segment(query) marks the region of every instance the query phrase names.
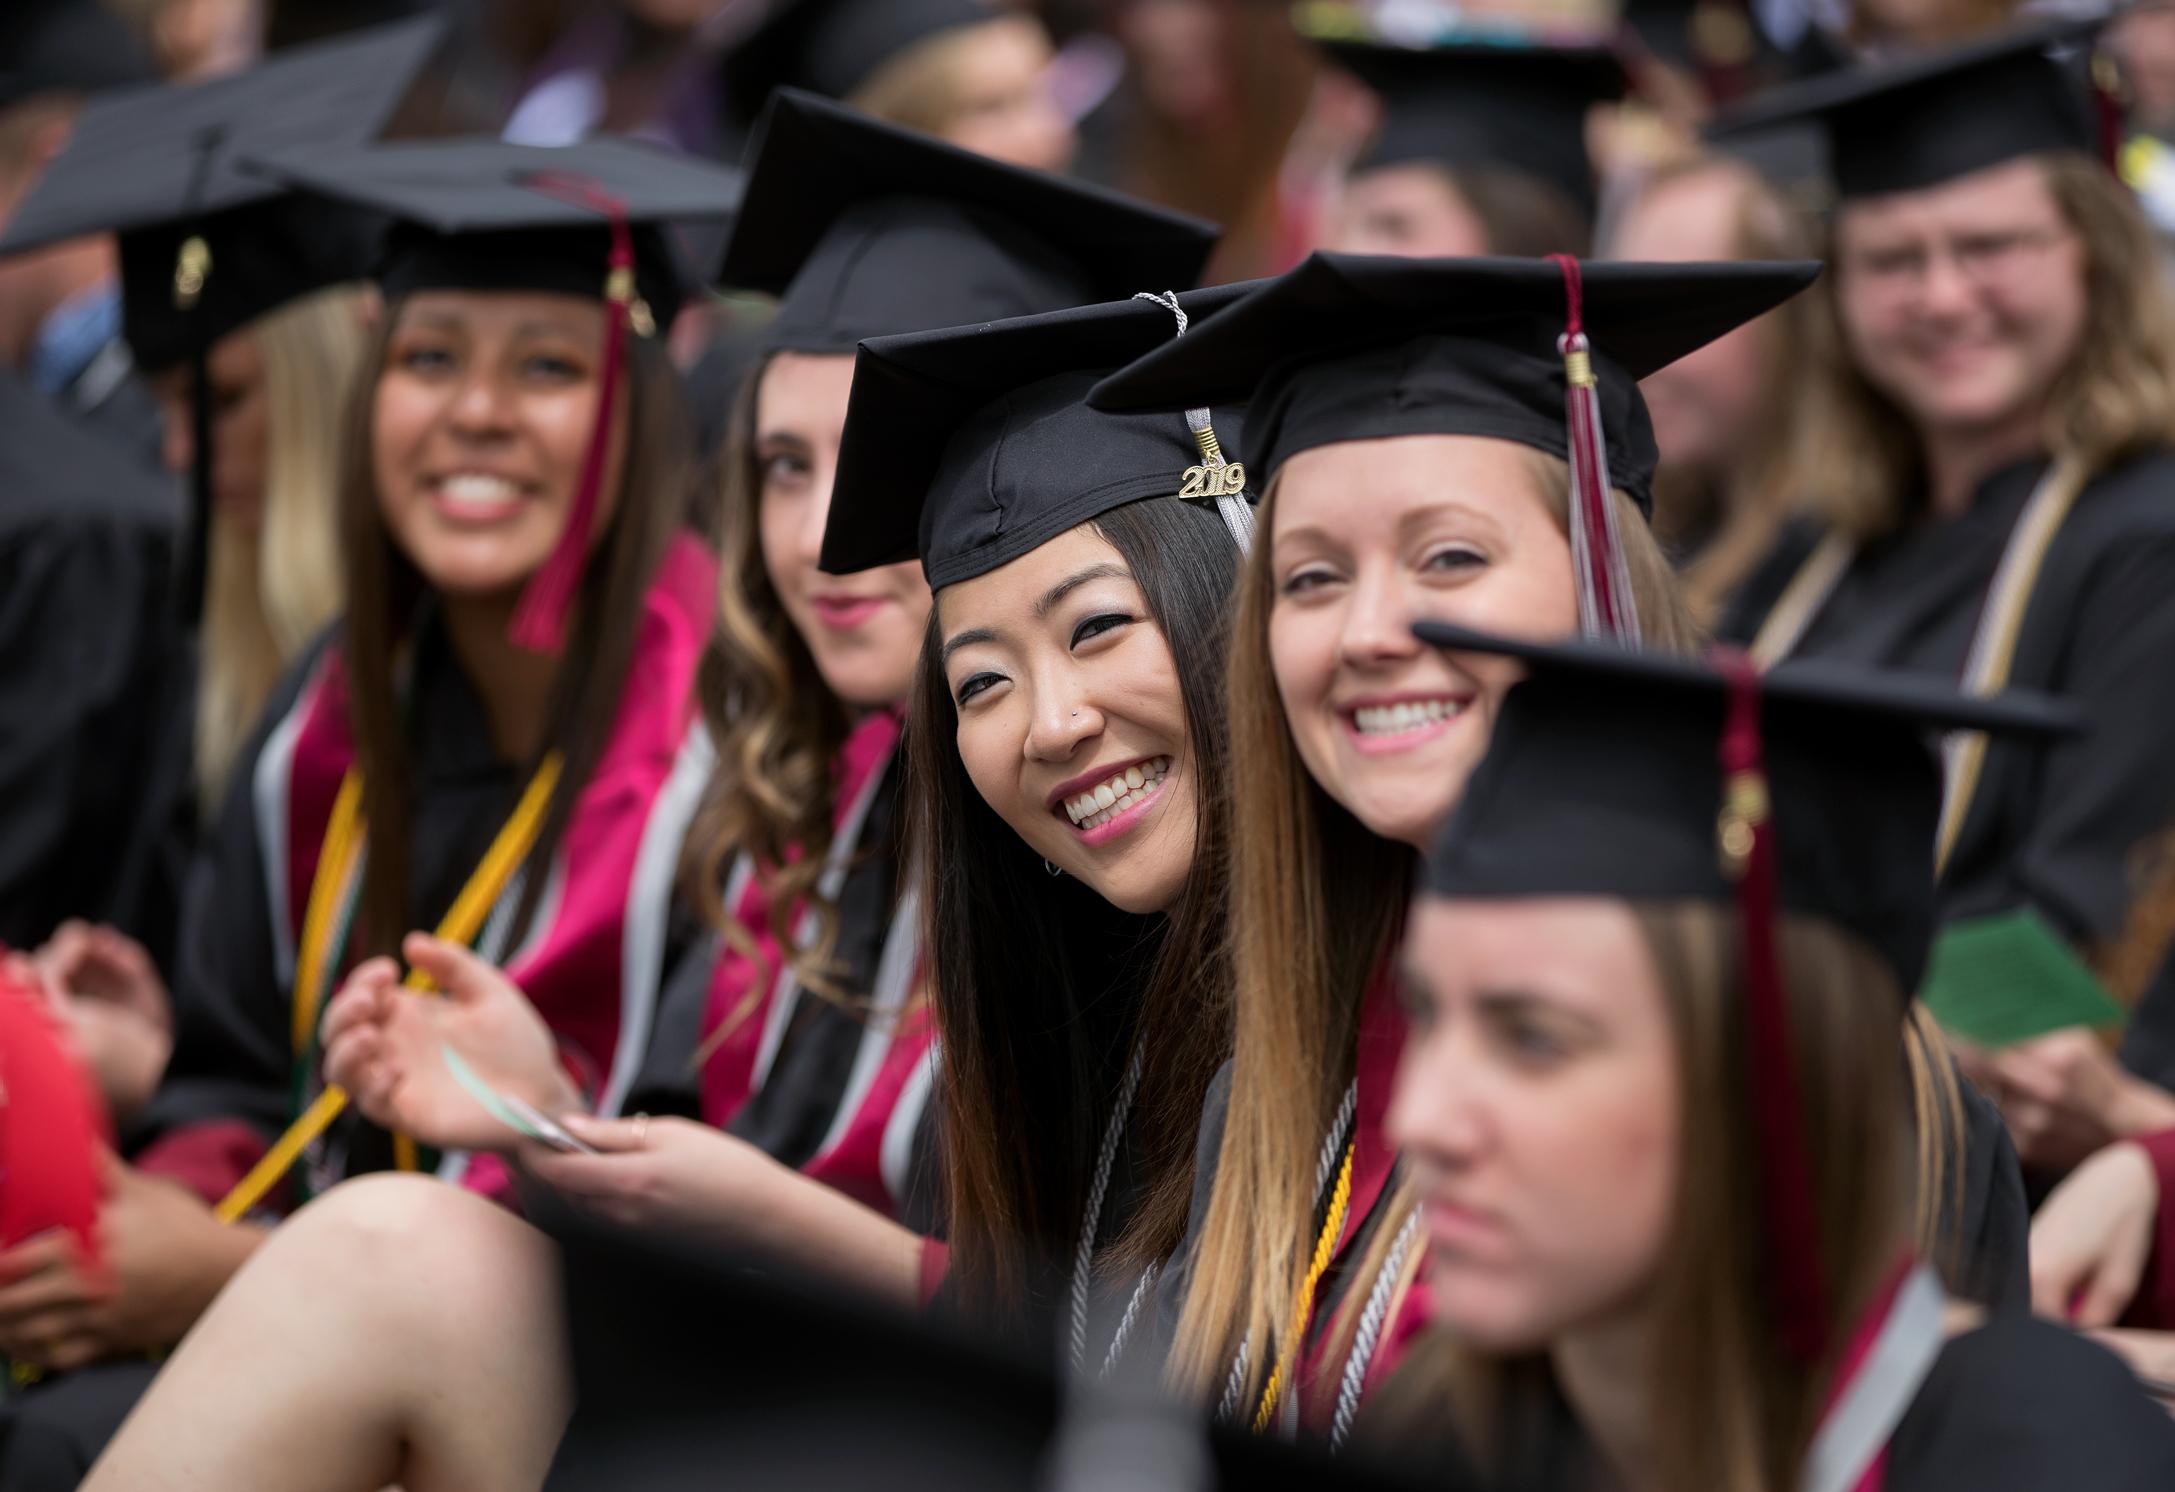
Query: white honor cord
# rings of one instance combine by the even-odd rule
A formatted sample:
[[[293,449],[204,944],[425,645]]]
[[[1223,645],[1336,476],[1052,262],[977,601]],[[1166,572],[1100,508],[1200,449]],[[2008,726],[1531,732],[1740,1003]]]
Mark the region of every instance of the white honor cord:
[[[1357,1078],[1347,1087],[1318,1157],[1315,1206],[1319,1210],[1338,1166],[1347,1133],[1356,1114]],[[1245,1382],[1251,1344],[1250,1336],[1242,1341],[1234,1360],[1216,1416],[1218,1420],[1228,1421],[1237,1413]]]
[[[1070,1361],[1075,1373],[1082,1368],[1085,1358],[1092,1259],[1106,1196],[1123,1133],[1140,1082],[1144,1061],[1144,1045],[1137,1044],[1106,1125],[1086,1205],[1070,1283]]]
[[[1416,1207],[1407,1217],[1384,1260],[1364,1307],[1343,1376],[1330,1433],[1331,1451],[1342,1448],[1352,1428],[1368,1374],[1377,1353],[1392,1296],[1418,1234],[1421,1213]]]
[[[1894,1434],[1945,1346],[1945,1293],[1930,1268],[1918,1264],[1900,1288],[1873,1345],[1820,1426],[1807,1454],[1804,1492],[1851,1492]]]
[[[1216,507],[1241,554],[1249,554],[1255,537],[1255,524],[1251,505],[1243,494],[1226,494],[1215,497]],[[1155,293],[1139,292],[1132,299],[1148,301],[1168,309],[1176,319],[1178,335],[1183,336],[1189,328],[1190,320],[1174,292]],[[1197,437],[1212,430],[1211,411],[1205,406],[1185,410],[1185,416],[1189,430]]]

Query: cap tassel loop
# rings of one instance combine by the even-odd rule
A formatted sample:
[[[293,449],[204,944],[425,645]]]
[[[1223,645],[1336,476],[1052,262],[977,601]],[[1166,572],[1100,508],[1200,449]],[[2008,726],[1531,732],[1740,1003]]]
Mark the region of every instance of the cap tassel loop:
[[[1582,317],[1582,278],[1578,259],[1561,254],[1548,256],[1561,269],[1566,293],[1566,328],[1557,345],[1565,363],[1567,440],[1571,481],[1569,526],[1582,636],[1616,639],[1630,646],[1639,643],[1640,629],[1614,504],[1600,414],[1598,387]]]
[[[1760,675],[1747,656],[1734,649],[1715,649],[1714,660],[1730,685],[1719,755],[1725,796],[1718,820],[1718,848],[1723,870],[1736,887],[1745,984],[1746,1084],[1752,1103],[1773,1304],[1785,1351],[1798,1362],[1817,1362],[1826,1349],[1828,1327],[1817,1215],[1799,1098],[1786,993],[1776,945],[1777,872],[1760,725]]]
[[[605,327],[600,362],[597,411],[568,520],[556,546],[522,592],[509,627],[509,639],[526,650],[549,654],[561,651],[593,537],[618,391],[622,381],[628,328],[647,325],[650,313],[636,295],[634,252],[624,203],[580,178],[541,174],[527,183],[532,189],[591,208],[605,217],[611,236],[604,295]]]
[[[1188,469],[1182,479],[1180,498],[1192,500],[1211,498],[1241,554],[1250,553],[1255,537],[1255,517],[1244,491],[1246,478],[1243,464],[1226,461],[1213,427],[1210,409],[1204,406],[1185,410],[1185,418],[1203,458],[1202,464]],[[1174,293],[1140,292],[1132,299],[1149,301],[1167,308],[1177,320],[1177,335],[1184,336],[1191,321]]]

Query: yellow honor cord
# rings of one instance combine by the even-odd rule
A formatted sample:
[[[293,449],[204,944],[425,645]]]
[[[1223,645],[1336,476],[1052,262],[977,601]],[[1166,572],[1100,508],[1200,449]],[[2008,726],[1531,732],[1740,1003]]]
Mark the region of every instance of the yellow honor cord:
[[[1295,1368],[1320,1281],[1334,1256],[1350,1202],[1354,1146],[1348,1142],[1321,1233],[1318,1238],[1305,1280],[1294,1303],[1289,1334],[1280,1348],[1254,1420],[1253,1431],[1258,1434],[1266,1432],[1272,1422],[1286,1379]]]
[[[361,848],[360,779],[352,769],[342,783],[312,885],[294,991],[294,1039],[297,1056],[306,1052],[316,1027],[317,1002],[331,948],[333,925]],[[511,879],[535,845],[564,765],[560,753],[547,754],[514,810],[435,932],[441,941],[471,945]],[[337,1085],[329,1085],[215,1209],[220,1222],[234,1222],[253,1210],[344,1109],[349,1095]],[[396,1160],[404,1170],[416,1169],[416,1147],[410,1136],[394,1136]],[[411,969],[404,982],[409,989],[435,993],[436,985],[423,971]]]

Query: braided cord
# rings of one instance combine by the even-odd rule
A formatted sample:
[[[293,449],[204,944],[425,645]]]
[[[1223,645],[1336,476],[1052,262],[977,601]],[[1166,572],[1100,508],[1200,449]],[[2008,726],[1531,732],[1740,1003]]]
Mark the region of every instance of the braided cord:
[[[1347,1145],[1328,1212],[1291,1314],[1290,1328],[1264,1390],[1253,1424],[1254,1433],[1263,1433],[1271,1423],[1287,1377],[1296,1367],[1296,1361],[1312,1312],[1314,1296],[1334,1254],[1343,1227],[1350,1200],[1354,1147]]]
[[[1338,1450],[1349,1436],[1369,1371],[1378,1350],[1391,1299],[1417,1236],[1421,1213],[1416,1209],[1408,1214],[1375,1280],[1359,1322],[1341,1384],[1330,1435],[1330,1449]]]
[[[1086,1206],[1071,1279],[1070,1362],[1075,1371],[1081,1368],[1085,1359],[1091,1270],[1094,1247],[1119,1145],[1141,1079],[1144,1062],[1144,1045],[1136,1045],[1118,1097],[1107,1121]]]

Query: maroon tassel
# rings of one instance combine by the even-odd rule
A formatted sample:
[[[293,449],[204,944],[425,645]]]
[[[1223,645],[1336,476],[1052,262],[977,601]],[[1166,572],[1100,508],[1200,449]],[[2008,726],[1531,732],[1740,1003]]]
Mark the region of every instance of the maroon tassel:
[[[2121,154],[2124,142],[2124,120],[2119,74],[2114,60],[2105,52],[2095,52],[2090,63],[2094,107],[2100,157],[2110,172],[2121,178]]]
[[[1760,726],[1759,672],[1741,651],[1717,648],[1713,658],[1730,684],[1720,755],[1725,797],[1717,829],[1724,868],[1736,887],[1742,941],[1747,1052],[1746,1088],[1752,1103],[1767,1249],[1776,1317],[1785,1351],[1798,1362],[1818,1362],[1827,1347],[1828,1324],[1817,1212],[1800,1106],[1787,1000],[1776,944],[1777,900],[1775,854]]]
[[[1582,277],[1578,259],[1567,255],[1550,255],[1562,274],[1566,295],[1566,328],[1557,345],[1565,364],[1567,446],[1571,476],[1569,528],[1582,636],[1609,638],[1636,645],[1640,630],[1613,504],[1596,380],[1582,318]]]
[[[585,568],[595,525],[617,394],[623,372],[626,332],[635,298],[633,242],[622,202],[578,178],[540,175],[528,183],[533,189],[593,208],[605,217],[611,233],[605,292],[605,329],[600,361],[597,413],[566,527],[550,555],[529,581],[516,607],[507,635],[518,646],[540,653],[559,653]]]

